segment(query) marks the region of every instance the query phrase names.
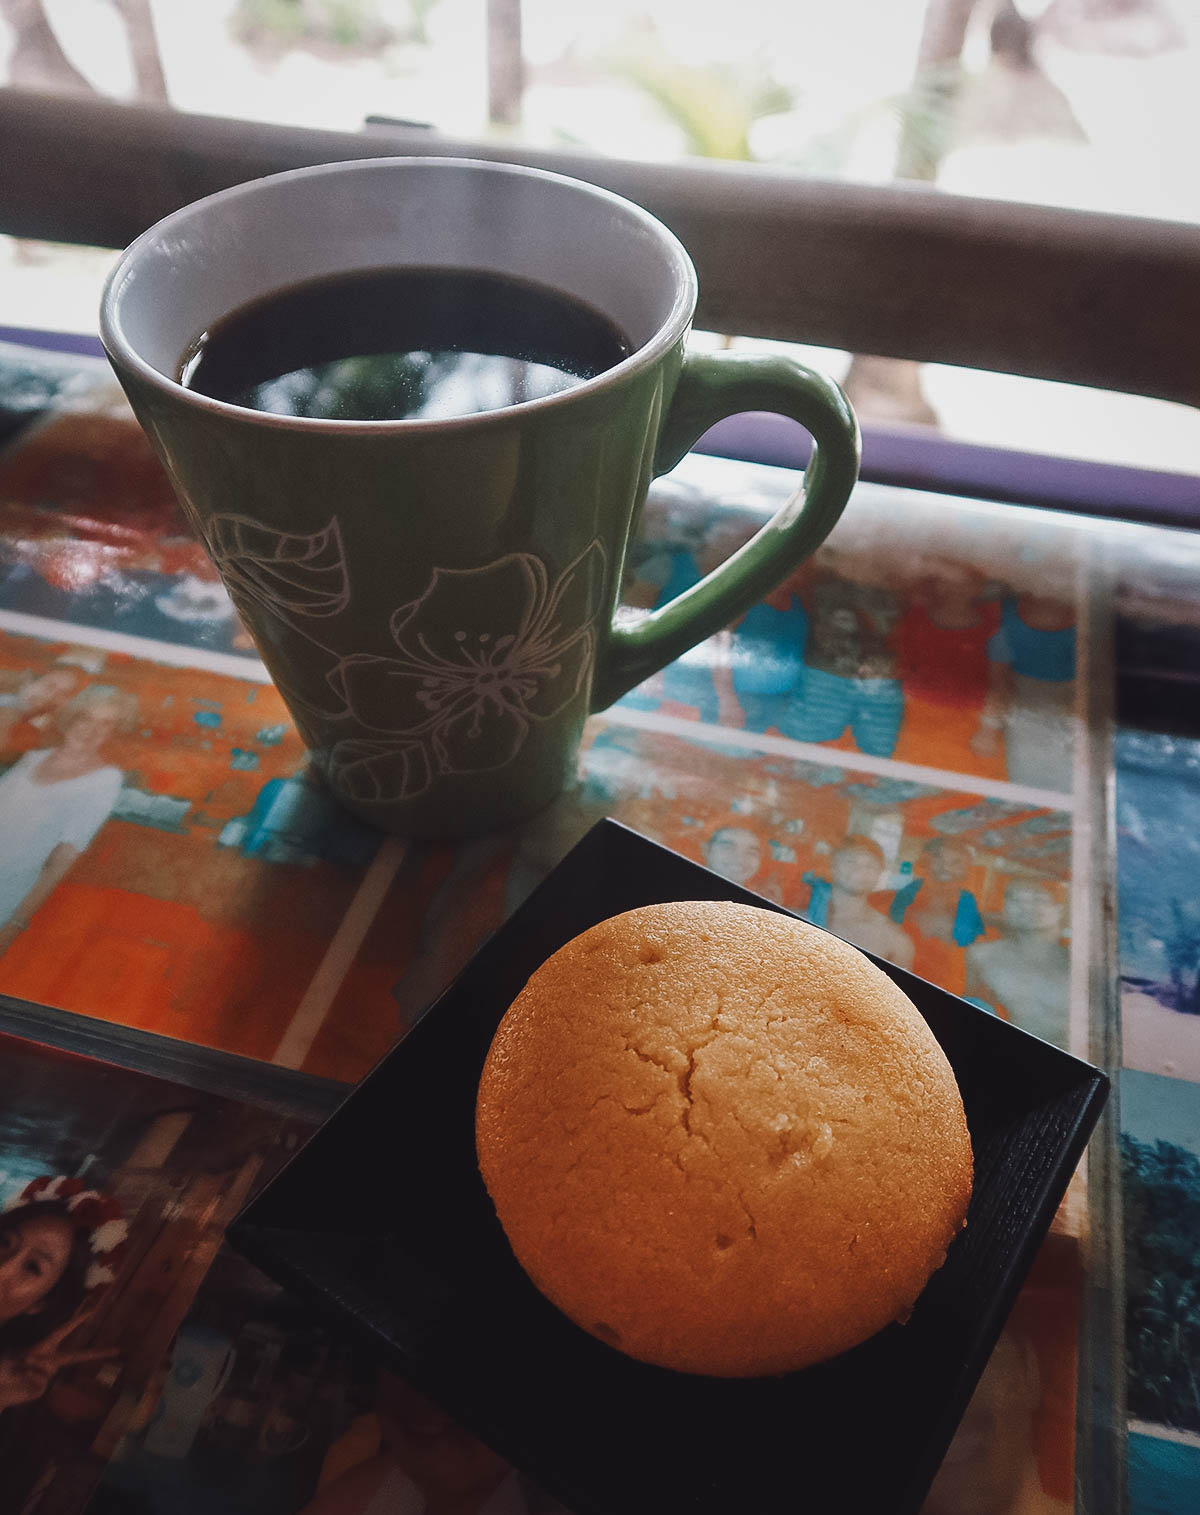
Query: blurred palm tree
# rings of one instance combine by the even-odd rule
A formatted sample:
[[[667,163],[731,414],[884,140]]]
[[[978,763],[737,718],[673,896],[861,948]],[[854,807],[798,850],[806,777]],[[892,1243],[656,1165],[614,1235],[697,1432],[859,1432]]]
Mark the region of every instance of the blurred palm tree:
[[[1033,29],[1010,0],[929,0],[924,16],[914,76],[909,88],[862,107],[817,132],[783,141],[774,157],[797,168],[833,176],[845,173],[862,133],[883,118],[893,118],[897,128],[896,178],[934,182],[946,152],[967,140],[989,137],[1012,140],[1019,135],[1083,137],[1069,103],[1038,67],[1032,49]],[[688,151],[701,157],[753,160],[752,132],[758,121],[796,111],[801,91],[778,80],[765,49],[740,60],[694,65],[671,54],[651,22],[628,33],[622,45],[605,60],[608,70],[646,94],[682,133]],[[922,391],[920,364],[899,359],[855,356],[845,386],[862,414],[874,420],[936,425],[938,417]],[[971,74],[962,63],[969,28],[983,16],[989,26],[989,62],[980,74]]]
[[[765,46],[748,58],[700,65],[688,64],[673,55],[652,23],[632,29],[605,60],[608,70],[649,97],[682,133],[689,154],[728,161],[753,159],[750,141],[751,128],[759,119],[793,109],[797,102],[797,92],[774,77]]]

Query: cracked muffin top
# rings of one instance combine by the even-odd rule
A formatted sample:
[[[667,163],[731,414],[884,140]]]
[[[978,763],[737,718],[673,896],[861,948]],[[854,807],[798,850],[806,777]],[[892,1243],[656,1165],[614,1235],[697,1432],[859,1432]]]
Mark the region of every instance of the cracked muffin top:
[[[720,900],[652,905],[610,918],[569,942],[536,970],[497,1028],[479,1084],[475,1134],[480,1170],[514,1254],[538,1288],[578,1326],[637,1359],[682,1371],[723,1376],[777,1375],[829,1358],[906,1315],[964,1222],[972,1177],[971,1149],[959,1090],[946,1058],[913,1002],[857,949],[801,920]]]

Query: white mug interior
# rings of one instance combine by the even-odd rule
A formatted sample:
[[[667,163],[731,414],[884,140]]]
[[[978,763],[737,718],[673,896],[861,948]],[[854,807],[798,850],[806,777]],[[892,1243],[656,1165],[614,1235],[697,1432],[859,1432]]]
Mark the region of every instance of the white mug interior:
[[[150,228],[126,250],[110,277],[102,305],[101,331],[109,351],[153,381],[177,383],[183,365],[203,334],[235,310],[289,287],[340,273],[410,267],[487,271],[542,283],[596,308],[618,327],[634,351],[626,363],[646,362],[686,331],[694,309],[697,285],[692,263],[678,239],[649,213],[615,194],[562,176],[513,165],[440,158],[393,158],[360,160],[286,172],[224,190],[179,210]]]

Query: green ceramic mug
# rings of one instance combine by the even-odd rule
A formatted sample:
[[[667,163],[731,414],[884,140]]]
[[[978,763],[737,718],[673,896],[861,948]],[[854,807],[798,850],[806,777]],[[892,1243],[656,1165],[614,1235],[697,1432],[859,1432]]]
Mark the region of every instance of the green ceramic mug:
[[[416,158],[354,161],[283,173],[221,192],[172,214],[136,240],[118,262],[104,293],[100,332],[116,372],[327,781],[350,810],[402,836],[471,836],[520,821],[551,801],[569,779],[586,718],[746,610],[815,549],[837,521],[858,473],[858,426],[835,384],[788,358],[684,354],[696,299],[696,273],[680,242],[648,212],[604,190],[560,176],[505,164]],[[480,270],[537,281],[601,311],[628,339],[631,355],[571,389],[496,410],[443,420],[355,421],[285,417],[240,407],[183,387],[181,367],[200,335],[238,308],[296,284],[352,271],[401,267]],[[694,587],[641,620],[614,624],[624,557],[651,479],[674,466],[705,429],[723,416],[750,410],[778,410],[805,425],[816,444],[801,490],[754,538]]]

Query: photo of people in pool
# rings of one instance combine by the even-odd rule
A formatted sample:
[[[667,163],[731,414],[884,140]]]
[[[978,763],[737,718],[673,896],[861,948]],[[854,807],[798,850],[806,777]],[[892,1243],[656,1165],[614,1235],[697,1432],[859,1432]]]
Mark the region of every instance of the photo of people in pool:
[[[862,486],[826,543],[787,579],[724,631],[690,651],[623,698],[622,707],[712,724],[1058,793],[1072,792],[1075,719],[1077,608],[1072,572],[1073,539],[1062,527],[1029,522],[1021,538],[988,514],[947,516],[927,501],[923,512],[908,500],[904,551],[897,554],[885,523],[895,500]],[[765,514],[791,487],[784,472],[747,467],[728,460],[692,456],[677,473],[653,486],[628,560],[624,597],[631,609],[655,609],[689,588],[759,529]]]
[[[720,741],[632,727],[602,716],[591,722],[575,786],[520,832],[459,847],[412,847],[397,877],[394,894],[347,980],[347,994],[402,930],[412,944],[404,971],[391,985],[407,1024],[416,1019],[484,940],[602,815],[611,816],[729,879],[1063,1047],[1069,1042],[1072,822],[1066,811],[771,754],[732,750]]]

